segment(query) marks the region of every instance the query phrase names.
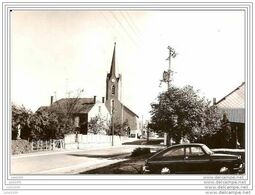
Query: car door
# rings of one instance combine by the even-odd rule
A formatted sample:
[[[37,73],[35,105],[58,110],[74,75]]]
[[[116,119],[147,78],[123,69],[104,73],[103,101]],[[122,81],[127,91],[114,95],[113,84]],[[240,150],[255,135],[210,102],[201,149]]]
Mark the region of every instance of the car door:
[[[201,146],[187,146],[185,149],[185,155],[184,160],[185,164],[184,166],[185,172],[190,173],[207,173],[209,169],[210,159],[210,158],[204,151]]]
[[[184,148],[183,146],[181,147],[176,147],[172,148],[169,150],[161,154],[161,165],[160,167],[161,169],[165,167],[169,168],[172,173],[177,173],[182,172],[183,167],[184,163]]]

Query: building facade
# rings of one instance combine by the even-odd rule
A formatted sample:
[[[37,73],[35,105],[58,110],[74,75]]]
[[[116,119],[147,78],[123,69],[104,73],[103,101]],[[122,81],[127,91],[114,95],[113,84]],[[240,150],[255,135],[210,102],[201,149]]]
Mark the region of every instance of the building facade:
[[[245,146],[245,83],[243,83],[235,89],[216,103],[217,107],[221,110],[223,115],[229,122],[231,126],[232,147],[240,148],[244,148]]]
[[[116,44],[115,42],[112,59],[110,73],[107,74],[106,79],[106,99],[105,104],[112,117],[113,121],[113,123],[117,126],[124,124],[124,129],[129,135],[132,131],[137,130],[139,129],[138,124],[138,115],[136,114],[130,109],[123,104],[120,100],[121,87],[120,83],[121,81],[121,77],[120,73],[117,77],[116,72],[116,65],[115,60],[116,48]]]
[[[38,109],[38,111],[49,111],[49,110],[57,112],[66,114],[67,115],[71,113],[74,124],[77,133],[86,135],[94,132],[90,132],[89,127],[91,120],[97,117],[102,121],[103,125],[107,128],[109,125],[111,118],[110,114],[104,103],[104,99],[103,97],[102,102],[96,99],[95,95],[94,98],[63,98],[53,102],[53,97],[51,97],[51,105],[49,106],[43,106]],[[108,133],[104,130],[97,130],[101,133],[99,134],[106,134]]]

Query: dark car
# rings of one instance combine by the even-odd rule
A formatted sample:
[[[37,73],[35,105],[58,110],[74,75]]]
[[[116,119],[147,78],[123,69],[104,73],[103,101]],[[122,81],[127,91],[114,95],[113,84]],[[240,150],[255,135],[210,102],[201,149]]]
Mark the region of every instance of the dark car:
[[[242,169],[243,164],[240,156],[235,155],[223,154],[216,154],[211,151],[206,145],[197,143],[184,144],[176,145],[167,148],[160,152],[155,154],[145,161],[145,165],[143,167],[143,173],[165,174],[176,173],[225,173],[223,174],[232,173],[236,173]]]

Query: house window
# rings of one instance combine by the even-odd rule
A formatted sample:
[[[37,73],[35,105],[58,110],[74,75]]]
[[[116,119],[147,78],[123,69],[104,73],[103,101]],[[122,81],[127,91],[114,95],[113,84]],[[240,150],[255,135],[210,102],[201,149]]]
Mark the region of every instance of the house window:
[[[116,94],[115,93],[115,86],[113,84],[112,89],[112,95]]]
[[[113,114],[114,110],[114,105],[115,107],[114,103],[114,100],[111,100],[111,114]]]
[[[74,123],[75,127],[79,127],[79,122],[80,120],[79,116],[76,116],[74,119]]]
[[[101,106],[99,106],[98,109],[99,109],[99,113],[101,113]]]

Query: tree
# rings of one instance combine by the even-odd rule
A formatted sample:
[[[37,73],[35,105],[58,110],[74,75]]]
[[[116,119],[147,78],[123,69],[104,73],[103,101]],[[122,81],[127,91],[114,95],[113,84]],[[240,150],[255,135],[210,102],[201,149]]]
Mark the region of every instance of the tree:
[[[130,130],[128,120],[126,120],[122,123],[121,124],[120,120],[114,120],[114,135],[122,135],[120,136],[128,135],[129,132],[130,134]],[[112,122],[108,123],[109,135],[112,135],[112,123],[110,123]]]
[[[53,113],[46,111],[37,111],[37,112],[31,115],[28,119],[28,125],[30,129],[30,133],[29,137],[34,140],[43,140],[58,139],[59,137],[59,125],[57,115],[54,113]]]
[[[54,113],[57,117],[57,119],[60,125],[59,128],[59,136],[63,138],[65,133],[66,134],[75,133],[76,131],[76,129],[74,121],[74,115],[80,112],[83,108],[80,101],[80,96],[83,91],[83,89],[81,90],[78,89],[76,93],[77,94],[72,97],[74,98],[68,98],[62,99],[57,101],[52,105],[48,109],[50,113]]]
[[[99,115],[96,116],[90,119],[89,123],[88,127],[89,126],[88,132],[94,134],[109,134],[109,129],[108,125],[109,121],[108,121],[103,117]]]
[[[218,147],[227,148],[231,148],[235,147],[235,142],[233,138],[231,129],[231,125],[228,119],[227,118],[226,114],[223,114],[223,117],[221,121],[221,127],[219,131],[215,135],[209,136],[204,137],[204,142],[210,147]]]
[[[30,130],[28,126],[28,118],[32,115],[32,111],[27,109],[22,105],[23,106],[18,106],[14,104],[12,104],[12,139],[16,139],[18,130],[17,129],[18,125],[22,126],[21,127],[21,138],[23,139],[27,139],[29,138]]]
[[[220,114],[216,107],[210,107],[210,102],[198,96],[198,91],[195,91],[192,86],[189,85],[182,88],[179,88],[172,86],[169,87],[168,91],[161,93],[158,97],[158,102],[151,104],[152,109],[150,112],[152,116],[151,121],[149,127],[155,131],[161,133],[163,132],[168,133],[178,144],[183,136],[187,136],[191,140],[201,140],[203,136],[214,134],[220,129]]]

